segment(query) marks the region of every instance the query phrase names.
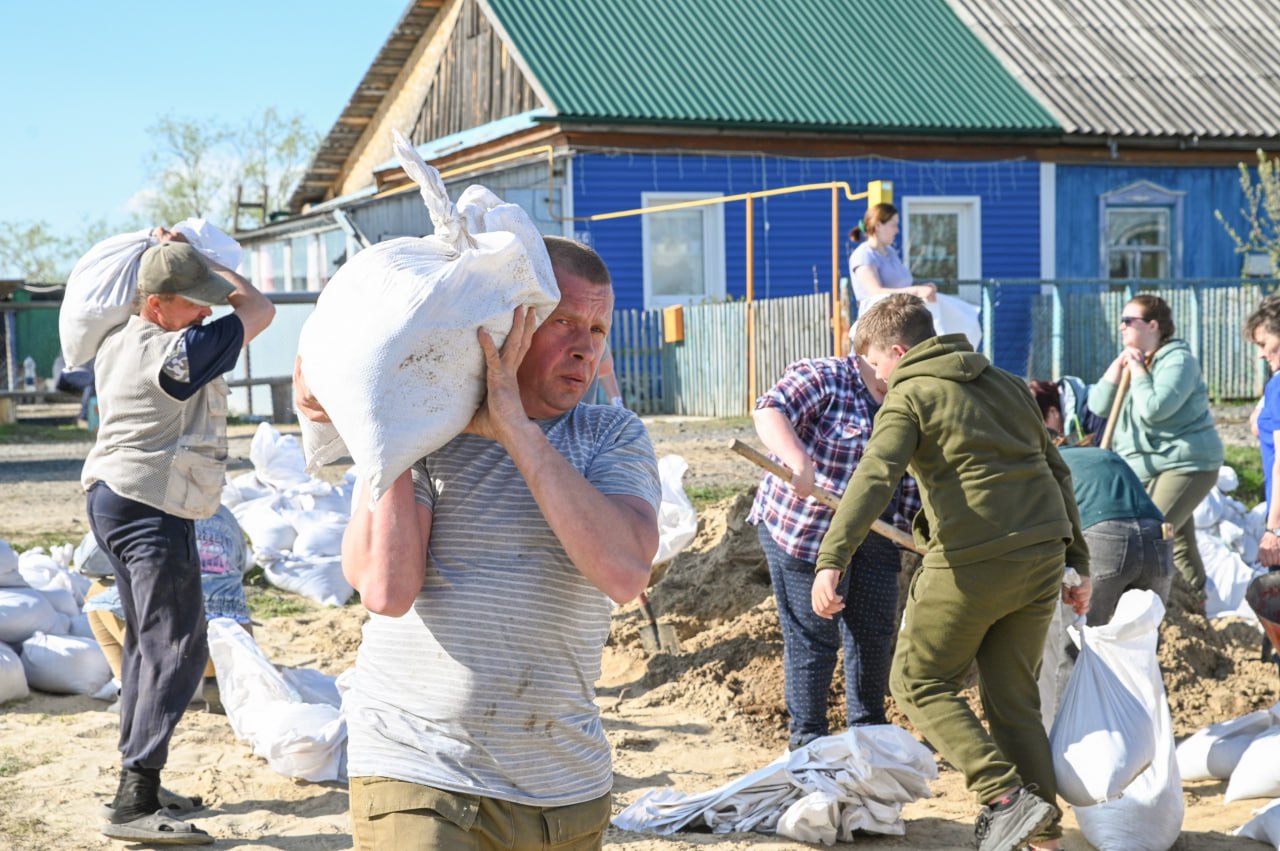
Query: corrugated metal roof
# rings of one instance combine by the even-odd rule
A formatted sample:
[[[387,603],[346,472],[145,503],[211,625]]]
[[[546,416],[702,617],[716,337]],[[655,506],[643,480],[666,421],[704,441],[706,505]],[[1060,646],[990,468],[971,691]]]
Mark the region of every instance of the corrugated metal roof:
[[[1198,137],[1202,139],[1251,140],[1280,135],[1280,4],[1273,0],[956,0],[949,0],[957,15],[1000,57],[1012,74],[1046,105],[1068,134],[1122,137]]]
[[[481,0],[526,69],[557,110],[559,119],[852,132],[983,134],[1058,134],[1059,128],[1049,113],[1019,85],[942,0],[650,0],[636,3],[608,0]]]

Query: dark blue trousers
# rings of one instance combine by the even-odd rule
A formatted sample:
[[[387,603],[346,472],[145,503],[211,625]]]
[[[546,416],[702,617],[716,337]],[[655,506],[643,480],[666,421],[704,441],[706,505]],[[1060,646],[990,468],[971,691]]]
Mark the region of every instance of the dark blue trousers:
[[[789,717],[789,742],[794,748],[828,734],[827,701],[838,652],[843,648],[847,726],[887,723],[884,713],[897,608],[899,559],[898,547],[877,534],[870,534],[856,553],[838,588],[846,607],[835,618],[825,619],[812,612],[811,597],[815,565],[788,554],[780,548],[762,523],[757,529],[770,571],[784,643],[785,698]]]
[[[202,679],[208,653],[199,560],[194,521],[171,516],[155,508],[119,496],[103,483],[96,483],[88,493],[87,502],[91,530],[114,569],[126,620],[121,679],[119,748],[124,769],[162,769],[167,761],[170,738]]]

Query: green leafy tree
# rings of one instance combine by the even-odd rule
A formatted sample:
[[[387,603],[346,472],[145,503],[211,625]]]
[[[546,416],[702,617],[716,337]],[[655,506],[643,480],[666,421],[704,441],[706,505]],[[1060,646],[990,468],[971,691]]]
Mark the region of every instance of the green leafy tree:
[[[1280,160],[1268,158],[1262,149],[1257,149],[1256,178],[1245,163],[1239,163],[1239,180],[1245,203],[1239,211],[1245,222],[1243,234],[1230,224],[1220,210],[1215,210],[1215,216],[1235,243],[1237,254],[1264,254],[1270,258],[1272,270],[1280,269]]]
[[[57,283],[64,282],[80,256],[94,244],[110,234],[110,229],[104,219],[85,224],[78,234],[71,236],[61,236],[54,233],[46,221],[22,222],[0,221],[0,275],[35,283]]]
[[[237,128],[215,121],[166,116],[147,129],[157,144],[146,160],[149,171],[156,175],[154,184],[142,197],[140,206],[147,222],[170,225],[190,216],[206,218],[231,232],[240,225],[233,221],[236,190],[243,187],[244,201],[257,203],[265,197],[268,211],[283,207],[319,141],[319,134],[308,127],[301,115],[283,116],[274,108],[268,108],[258,117]]]

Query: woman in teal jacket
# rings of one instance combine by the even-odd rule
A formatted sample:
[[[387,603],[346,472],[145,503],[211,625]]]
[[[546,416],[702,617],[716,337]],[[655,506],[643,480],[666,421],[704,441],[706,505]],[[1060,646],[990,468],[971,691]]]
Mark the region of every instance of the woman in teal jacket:
[[[1120,319],[1123,350],[1088,395],[1088,406],[1095,412],[1110,412],[1123,371],[1129,371],[1130,387],[1120,406],[1111,448],[1129,463],[1175,532],[1174,559],[1178,572],[1204,605],[1205,572],[1195,539],[1193,512],[1215,484],[1223,459],[1223,446],[1215,428],[1199,363],[1185,341],[1174,337],[1175,329],[1169,305],[1156,295],[1140,294],[1125,305]]]

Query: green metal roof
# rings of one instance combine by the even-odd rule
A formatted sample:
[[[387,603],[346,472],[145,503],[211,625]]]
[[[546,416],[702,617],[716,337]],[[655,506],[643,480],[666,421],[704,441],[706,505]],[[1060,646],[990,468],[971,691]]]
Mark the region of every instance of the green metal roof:
[[[1059,133],[1059,124],[1007,72],[941,0],[483,0],[561,118],[651,124],[680,124],[851,132],[998,134]]]

